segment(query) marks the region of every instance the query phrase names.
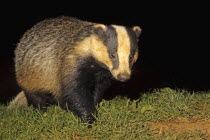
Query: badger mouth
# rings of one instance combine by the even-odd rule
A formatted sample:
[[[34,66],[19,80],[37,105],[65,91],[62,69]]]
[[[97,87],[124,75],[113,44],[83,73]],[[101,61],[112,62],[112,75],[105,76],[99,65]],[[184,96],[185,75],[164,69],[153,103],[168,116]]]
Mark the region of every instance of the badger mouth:
[[[130,75],[126,73],[122,73],[124,74],[118,74],[117,76],[117,80],[121,82],[125,82],[129,80],[130,79]]]
[[[121,82],[125,82],[129,80],[131,78],[131,74],[127,72],[123,72],[119,73],[115,71],[111,71],[112,74],[115,79],[116,80]]]

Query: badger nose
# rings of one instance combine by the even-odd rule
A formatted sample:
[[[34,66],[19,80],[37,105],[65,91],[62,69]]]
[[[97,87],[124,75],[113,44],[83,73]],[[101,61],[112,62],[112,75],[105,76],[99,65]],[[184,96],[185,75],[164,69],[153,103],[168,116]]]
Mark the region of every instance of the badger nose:
[[[117,80],[122,81],[120,82],[124,82],[130,79],[130,75],[128,74],[118,74],[117,76]]]

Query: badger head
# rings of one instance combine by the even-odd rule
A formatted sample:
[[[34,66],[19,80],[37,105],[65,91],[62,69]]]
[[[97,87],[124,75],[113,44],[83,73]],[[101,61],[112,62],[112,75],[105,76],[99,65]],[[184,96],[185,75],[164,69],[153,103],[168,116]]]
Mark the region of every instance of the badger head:
[[[141,28],[137,26],[135,26],[130,28],[122,26],[114,25],[107,26],[102,24],[96,24],[94,27],[94,36],[96,36],[96,39],[92,40],[92,47],[91,51],[93,56],[104,68],[108,69],[116,80],[123,82],[128,80],[131,76],[131,69],[133,65],[136,61],[138,57],[138,39],[141,33]]]

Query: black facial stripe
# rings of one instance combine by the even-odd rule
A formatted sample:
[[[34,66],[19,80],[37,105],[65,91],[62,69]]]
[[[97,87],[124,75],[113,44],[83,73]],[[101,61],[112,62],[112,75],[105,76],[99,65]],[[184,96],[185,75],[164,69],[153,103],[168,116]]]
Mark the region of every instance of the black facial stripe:
[[[110,26],[108,26],[107,29],[104,34],[105,34],[105,38],[103,40],[104,45],[107,47],[107,52],[108,50],[109,57],[112,62],[113,66],[113,69],[117,69],[119,66],[119,61],[118,56],[116,59],[112,59],[111,56],[111,54],[113,54],[117,53],[118,45],[118,40],[117,33],[114,27]]]
[[[126,27],[127,32],[130,40],[130,56],[128,56],[133,58],[135,54],[136,50],[137,52],[138,46],[138,40],[137,42],[138,39],[134,31],[130,28]],[[129,62],[130,66],[131,67],[132,58]]]

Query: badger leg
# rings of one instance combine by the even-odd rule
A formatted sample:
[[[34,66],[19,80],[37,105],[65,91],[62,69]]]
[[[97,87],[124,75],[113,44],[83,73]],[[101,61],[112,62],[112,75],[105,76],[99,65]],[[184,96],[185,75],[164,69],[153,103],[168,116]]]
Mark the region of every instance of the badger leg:
[[[94,99],[91,91],[87,86],[86,88],[85,83],[83,87],[80,83],[80,86],[76,86],[74,87],[70,86],[70,88],[68,84],[67,85],[63,85],[62,96],[61,94],[60,100],[59,102],[61,107],[64,109],[72,111],[73,113],[81,118],[83,122],[92,124],[94,120],[95,122],[95,118],[94,115],[96,114],[96,110],[94,102]]]
[[[56,103],[56,102],[52,94],[51,93],[43,92],[26,92],[25,90],[25,94],[28,102],[29,107],[31,105],[36,108],[43,109],[41,110],[46,110],[46,106],[47,108],[48,106]]]
[[[94,93],[93,93],[95,82],[94,76],[94,72],[89,69],[87,69],[87,67],[86,62],[84,65],[84,61],[81,62],[77,62],[82,66],[77,69],[78,70],[70,71],[72,70],[72,66],[65,65],[62,70],[61,81],[61,95],[59,101],[60,106],[64,109],[72,111],[74,114],[81,118],[83,122],[92,124],[95,119],[94,115],[96,114],[96,110],[94,102]]]
[[[102,77],[100,74],[100,77],[96,77],[96,83],[94,93],[94,103],[96,104],[100,103],[101,100],[104,94],[105,90],[109,87],[110,87],[111,83],[109,78],[107,77]]]

